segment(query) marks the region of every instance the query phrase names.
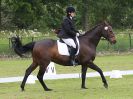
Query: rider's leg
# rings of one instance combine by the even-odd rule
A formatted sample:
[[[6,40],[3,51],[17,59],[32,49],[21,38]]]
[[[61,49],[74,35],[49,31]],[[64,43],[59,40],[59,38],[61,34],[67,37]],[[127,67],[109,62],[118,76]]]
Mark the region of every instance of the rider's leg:
[[[75,61],[75,56],[76,52],[77,52],[75,48],[71,47],[70,48],[69,52],[70,54],[70,63],[73,65],[78,65]]]
[[[70,64],[74,65],[78,65],[77,64],[75,61],[75,55],[77,51],[75,42],[72,38],[68,38],[66,39],[61,39],[69,46],[70,60]]]
[[[75,41],[71,38],[62,38],[62,40],[69,46],[73,46],[71,47],[76,48],[76,46]]]

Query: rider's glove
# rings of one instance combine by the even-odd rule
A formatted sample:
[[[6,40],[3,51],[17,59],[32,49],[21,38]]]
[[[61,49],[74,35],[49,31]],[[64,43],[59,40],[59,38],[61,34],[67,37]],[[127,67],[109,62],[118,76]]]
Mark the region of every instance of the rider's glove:
[[[79,37],[81,35],[78,33],[76,33],[76,36]]]

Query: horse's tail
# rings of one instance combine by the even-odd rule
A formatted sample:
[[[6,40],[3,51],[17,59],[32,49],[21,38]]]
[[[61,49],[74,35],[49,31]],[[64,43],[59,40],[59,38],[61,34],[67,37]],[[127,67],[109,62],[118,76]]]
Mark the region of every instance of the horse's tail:
[[[32,51],[34,46],[35,42],[27,43],[29,44],[22,45],[22,43],[19,37],[18,36],[16,37],[12,37],[11,40],[12,46],[16,54],[20,56],[21,57],[25,56],[23,54],[27,52]]]

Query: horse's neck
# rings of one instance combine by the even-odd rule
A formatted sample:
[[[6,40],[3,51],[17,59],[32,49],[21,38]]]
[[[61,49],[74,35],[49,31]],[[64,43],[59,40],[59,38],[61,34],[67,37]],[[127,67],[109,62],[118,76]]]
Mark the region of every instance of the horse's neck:
[[[92,44],[96,46],[96,48],[101,38],[101,26],[98,26],[93,29],[93,30],[86,32],[85,37],[86,35],[86,40],[87,38],[89,45],[91,43]]]

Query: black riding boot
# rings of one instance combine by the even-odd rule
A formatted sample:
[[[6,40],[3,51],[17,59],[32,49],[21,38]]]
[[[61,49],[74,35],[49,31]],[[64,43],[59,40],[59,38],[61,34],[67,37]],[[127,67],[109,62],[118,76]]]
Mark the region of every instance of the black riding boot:
[[[73,65],[71,66],[75,66],[79,64],[75,62],[75,59],[76,49],[72,47],[71,46],[69,51],[70,53],[70,63]]]

